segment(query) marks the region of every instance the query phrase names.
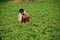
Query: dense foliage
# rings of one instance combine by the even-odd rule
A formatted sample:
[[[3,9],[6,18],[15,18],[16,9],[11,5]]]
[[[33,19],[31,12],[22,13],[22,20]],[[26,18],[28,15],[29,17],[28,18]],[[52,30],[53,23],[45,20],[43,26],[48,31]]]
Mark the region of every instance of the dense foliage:
[[[0,40],[60,40],[60,26],[57,25],[60,24],[60,1],[58,0],[44,0],[42,1],[37,1],[33,3],[17,4],[12,3],[12,1],[2,2],[0,2]],[[30,15],[31,17],[30,22],[24,23],[18,23],[18,11],[20,8],[24,8]]]

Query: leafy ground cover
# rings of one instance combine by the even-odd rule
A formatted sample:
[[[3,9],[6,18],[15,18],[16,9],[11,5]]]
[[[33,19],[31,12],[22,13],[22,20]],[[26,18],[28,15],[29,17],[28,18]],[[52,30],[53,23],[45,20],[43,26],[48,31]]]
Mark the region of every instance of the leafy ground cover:
[[[60,40],[60,26],[57,25],[60,24],[60,1],[58,0],[44,0],[42,1],[38,2],[40,1],[38,1],[31,3],[19,4],[15,4],[11,2],[13,1],[1,2],[0,3],[0,40]],[[18,10],[21,8],[23,8],[29,13],[31,17],[30,22],[24,23],[26,24],[22,23],[18,23],[17,19],[18,21]]]

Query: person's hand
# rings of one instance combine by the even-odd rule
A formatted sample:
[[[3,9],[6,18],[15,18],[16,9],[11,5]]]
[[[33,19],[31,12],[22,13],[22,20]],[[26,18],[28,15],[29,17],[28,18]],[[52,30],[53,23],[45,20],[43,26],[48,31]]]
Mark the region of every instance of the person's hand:
[[[27,14],[26,18],[30,18],[29,14],[28,16]]]
[[[27,18],[24,16],[22,16],[22,18]]]

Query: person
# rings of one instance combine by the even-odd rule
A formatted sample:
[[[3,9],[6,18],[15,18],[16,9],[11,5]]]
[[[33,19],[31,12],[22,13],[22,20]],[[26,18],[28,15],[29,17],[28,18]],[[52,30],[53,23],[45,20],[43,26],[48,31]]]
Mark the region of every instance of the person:
[[[19,22],[24,22],[24,23],[29,21],[30,19],[30,17],[28,13],[23,9],[19,9],[18,21]]]

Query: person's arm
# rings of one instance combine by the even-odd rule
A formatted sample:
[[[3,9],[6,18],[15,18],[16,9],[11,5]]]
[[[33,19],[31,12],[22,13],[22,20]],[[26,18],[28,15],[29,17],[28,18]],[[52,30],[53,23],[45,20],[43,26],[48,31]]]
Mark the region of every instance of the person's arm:
[[[22,20],[22,16],[19,12],[18,18],[18,22],[21,22]]]
[[[25,15],[30,15],[25,11],[24,11]]]
[[[25,17],[28,19],[30,19],[30,15],[26,12],[25,13]]]

